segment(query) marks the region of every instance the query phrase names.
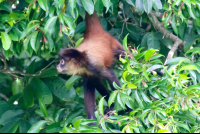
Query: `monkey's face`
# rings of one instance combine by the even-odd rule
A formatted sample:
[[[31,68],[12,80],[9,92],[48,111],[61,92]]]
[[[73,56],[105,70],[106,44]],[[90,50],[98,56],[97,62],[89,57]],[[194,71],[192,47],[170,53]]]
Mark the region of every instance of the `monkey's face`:
[[[59,72],[64,73],[69,75],[73,75],[79,73],[80,68],[82,68],[82,64],[81,61],[83,61],[83,55],[78,50],[70,48],[65,49],[61,50],[59,54],[60,62],[57,66],[58,73]]]
[[[58,72],[70,75],[74,74],[74,73],[76,70],[76,64],[74,63],[74,59],[73,58],[71,59],[67,59],[69,60],[64,59],[60,59],[60,62],[57,66],[57,68]]]
[[[61,58],[59,65],[58,63],[57,68],[58,72],[62,73],[64,70],[63,69],[66,63],[63,58],[62,60]]]

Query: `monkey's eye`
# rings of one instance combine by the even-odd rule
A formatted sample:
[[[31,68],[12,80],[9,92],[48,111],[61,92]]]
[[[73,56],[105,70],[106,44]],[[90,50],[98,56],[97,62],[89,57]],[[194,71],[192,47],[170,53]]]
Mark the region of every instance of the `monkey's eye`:
[[[65,63],[66,62],[62,59],[60,62],[61,65],[64,65]]]

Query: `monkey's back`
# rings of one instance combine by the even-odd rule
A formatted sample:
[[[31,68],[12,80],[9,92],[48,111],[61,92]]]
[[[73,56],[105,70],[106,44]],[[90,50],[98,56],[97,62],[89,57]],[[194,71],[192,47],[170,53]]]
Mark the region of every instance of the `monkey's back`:
[[[117,54],[118,49],[123,49],[122,45],[108,33],[104,31],[102,31],[87,37],[77,48],[77,50],[81,51],[86,53],[89,60],[90,61],[91,61],[93,65],[101,67],[110,67],[112,64],[115,57],[116,52]]]

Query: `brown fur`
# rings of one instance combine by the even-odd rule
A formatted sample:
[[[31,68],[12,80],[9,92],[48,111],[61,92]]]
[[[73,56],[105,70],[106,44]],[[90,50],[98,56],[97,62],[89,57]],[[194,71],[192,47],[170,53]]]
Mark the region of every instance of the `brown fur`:
[[[124,50],[121,44],[107,32],[103,30],[103,28],[99,21],[96,11],[91,18],[87,12],[86,13],[86,31],[84,35],[84,41],[75,49],[64,49],[59,53],[60,57],[63,57],[66,61],[70,61],[64,68],[64,69],[69,71],[65,72],[70,75],[76,75],[74,74],[81,75],[94,75],[94,72],[88,70],[88,65],[92,65],[93,66],[99,70],[104,70],[107,68],[111,67],[115,58]],[[78,58],[74,58],[74,63],[73,61],[72,63],[70,59],[74,56]],[[72,53],[72,50],[78,50],[79,52]]]
[[[108,33],[104,31],[102,26],[99,21],[96,12],[95,12],[92,17],[91,19],[87,12],[86,15],[86,33],[84,36],[84,40],[81,44],[81,45],[77,47],[77,51],[78,50],[81,52],[86,52],[86,53],[90,59],[88,60],[93,62],[93,64],[97,64],[100,67],[110,67],[113,62],[115,55],[117,52],[119,48],[123,50],[123,48],[121,44]]]
[[[112,90],[116,90],[113,85],[113,81],[120,87],[120,83],[114,72],[111,68],[115,58],[118,58],[119,56],[124,50],[121,44],[108,33],[104,31],[102,26],[99,21],[99,20],[97,15],[95,11],[91,18],[86,12],[86,31],[84,35],[84,41],[75,49],[71,48],[67,48],[60,51],[59,55],[61,62],[57,67],[58,71],[66,74],[73,75],[77,74],[82,76],[84,80],[84,102],[86,110],[87,116],[90,120],[95,118],[95,88],[103,96],[107,96],[104,98],[108,101],[110,93],[104,85],[102,79],[102,77],[107,80]],[[111,106],[108,110],[112,109],[115,105],[111,105]],[[93,123],[89,125],[94,125]]]

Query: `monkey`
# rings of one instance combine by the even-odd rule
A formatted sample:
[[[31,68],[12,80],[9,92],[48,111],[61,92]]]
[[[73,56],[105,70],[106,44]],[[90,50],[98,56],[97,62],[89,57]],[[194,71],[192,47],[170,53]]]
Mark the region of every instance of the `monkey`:
[[[119,59],[120,54],[125,51],[121,43],[117,41],[117,40],[104,30],[95,11],[94,12],[92,17],[86,12],[85,20],[86,24],[86,29],[84,35],[84,39],[82,43],[76,48],[65,48],[60,51],[59,54],[60,63],[57,66],[57,71],[64,74],[73,75],[78,75],[82,77],[84,81],[84,102],[86,113],[88,119],[96,119],[94,112],[95,112],[95,89],[103,96],[105,96],[105,100],[108,101],[110,93],[103,83],[102,78],[105,78],[108,82],[112,90],[116,90],[113,85],[113,81],[120,87],[120,83],[117,77],[112,68],[115,60]],[[113,105],[110,107],[114,107]]]

